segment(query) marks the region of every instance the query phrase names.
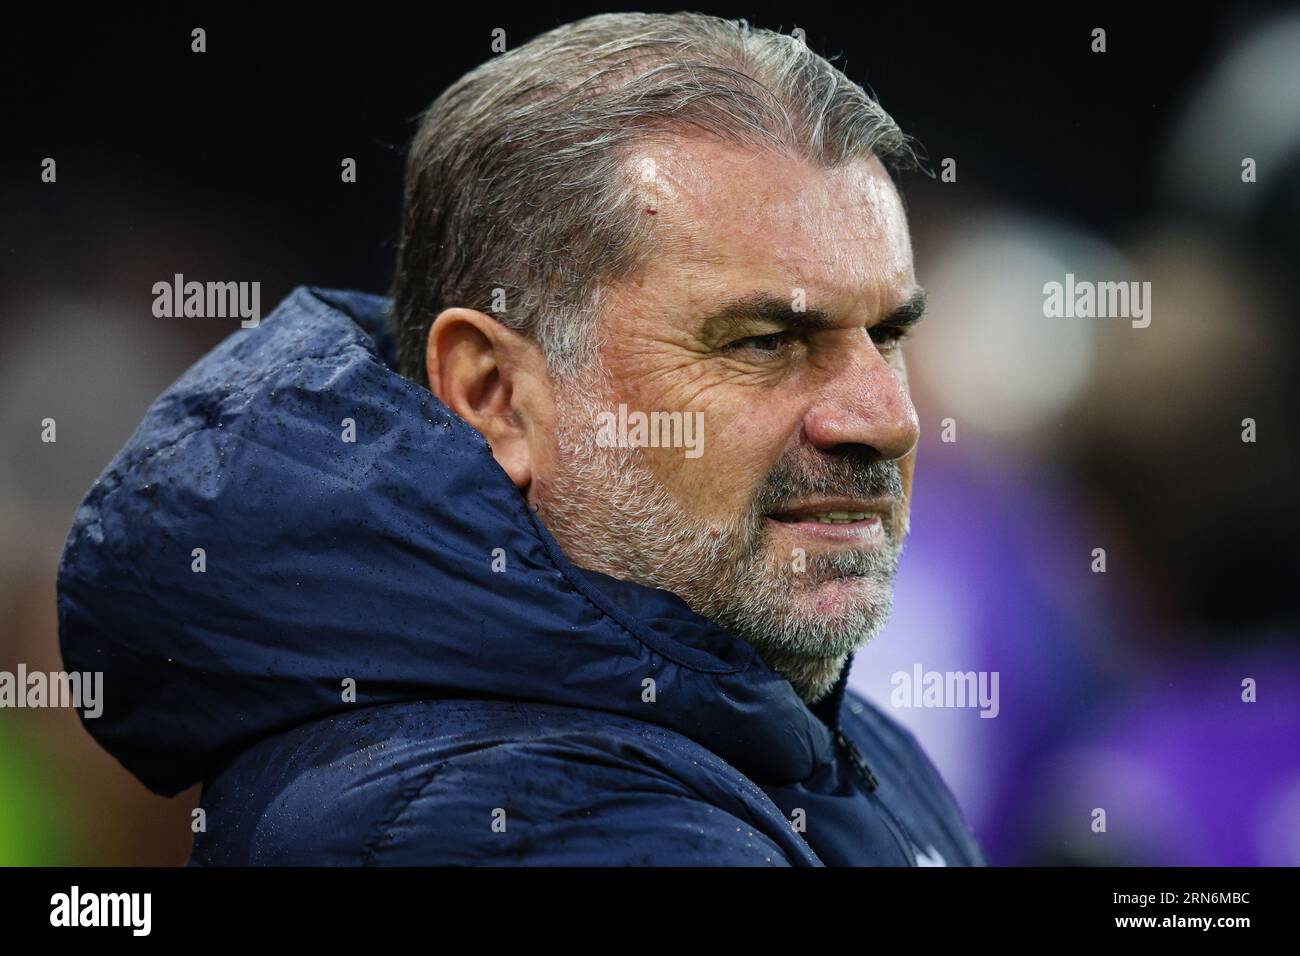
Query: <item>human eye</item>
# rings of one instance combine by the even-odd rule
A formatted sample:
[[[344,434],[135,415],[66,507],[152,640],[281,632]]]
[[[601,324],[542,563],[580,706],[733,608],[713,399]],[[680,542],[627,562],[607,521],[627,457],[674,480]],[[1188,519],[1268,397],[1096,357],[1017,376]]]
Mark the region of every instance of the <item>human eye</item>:
[[[887,353],[897,350],[903,341],[909,337],[910,329],[895,325],[885,324],[879,324],[870,328],[869,333],[872,341],[878,345],[881,351]]]
[[[733,341],[726,346],[727,351],[746,352],[762,355],[778,355],[785,351],[792,341],[788,331],[761,335],[744,337]]]

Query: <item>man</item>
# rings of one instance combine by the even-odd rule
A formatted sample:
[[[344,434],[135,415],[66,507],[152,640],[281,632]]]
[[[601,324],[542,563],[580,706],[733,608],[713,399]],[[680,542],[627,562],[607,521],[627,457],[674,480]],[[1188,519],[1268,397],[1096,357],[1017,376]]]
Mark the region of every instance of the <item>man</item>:
[[[301,288],[258,328],[236,333],[165,393],[81,507],[60,568],[61,641],[70,668],[106,671],[105,714],[86,726],[138,777],[161,794],[205,781],[192,864],[398,864],[935,865],[985,862],[951,795],[912,736],[845,686],[853,654],[884,627],[907,519],[917,430],[899,342],[922,313],[903,205],[887,167],[907,164],[909,143],[875,101],[796,39],[700,15],[618,15],[563,26],[472,71],[434,102],[412,144],[394,299]]]

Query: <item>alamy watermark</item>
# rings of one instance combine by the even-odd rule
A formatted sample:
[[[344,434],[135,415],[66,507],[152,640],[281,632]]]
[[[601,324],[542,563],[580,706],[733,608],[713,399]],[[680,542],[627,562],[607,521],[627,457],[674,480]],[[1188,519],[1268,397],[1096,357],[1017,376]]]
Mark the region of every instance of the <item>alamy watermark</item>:
[[[184,317],[199,317],[216,318],[239,317],[243,328],[254,328],[260,323],[260,282],[211,282],[185,281],[183,274],[175,274],[172,282],[160,281],[153,284],[152,291],[155,297],[152,310],[155,317],[163,318]]]
[[[68,928],[87,927],[117,927],[130,928],[134,936],[148,936],[151,931],[151,892],[98,893],[83,892],[74,884],[67,893],[56,893],[51,898],[50,924],[54,927]]]
[[[605,411],[598,414],[597,446],[622,448],[649,447],[683,448],[685,458],[697,458],[702,455],[704,444],[704,415],[703,411],[687,412],[675,411],[669,412],[657,411],[648,413],[640,411],[629,412],[626,403],[619,403],[617,412]]]
[[[924,671],[920,663],[914,665],[912,672],[898,671],[891,676],[891,705],[896,708],[980,708],[980,718],[995,718],[1000,711],[999,694],[999,671],[953,672]]]
[[[83,716],[90,719],[101,716],[103,708],[103,672],[52,672],[28,671],[25,664],[20,663],[16,672],[0,671],[0,708],[53,708],[72,707],[83,711]]]
[[[1067,273],[1064,283],[1052,281],[1043,284],[1044,316],[1050,318],[1130,318],[1133,328],[1147,328],[1152,322],[1151,282],[1094,282],[1086,280],[1076,281],[1074,274]]]

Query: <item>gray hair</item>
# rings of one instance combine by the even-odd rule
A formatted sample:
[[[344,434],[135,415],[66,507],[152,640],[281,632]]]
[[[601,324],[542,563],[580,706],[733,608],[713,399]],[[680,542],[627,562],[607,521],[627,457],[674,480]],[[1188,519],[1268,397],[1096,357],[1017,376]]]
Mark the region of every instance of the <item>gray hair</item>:
[[[427,386],[425,355],[429,327],[443,309],[456,306],[478,309],[538,341],[551,372],[564,378],[581,372],[593,354],[595,325],[608,284],[633,274],[652,252],[653,230],[640,214],[637,176],[627,167],[636,143],[655,133],[702,132],[739,146],[786,151],[829,168],[874,154],[893,172],[918,164],[911,141],[870,95],[798,38],[702,14],[611,13],[560,26],[474,68],[437,98],[424,115],[409,150],[400,246],[392,293],[400,372]]]

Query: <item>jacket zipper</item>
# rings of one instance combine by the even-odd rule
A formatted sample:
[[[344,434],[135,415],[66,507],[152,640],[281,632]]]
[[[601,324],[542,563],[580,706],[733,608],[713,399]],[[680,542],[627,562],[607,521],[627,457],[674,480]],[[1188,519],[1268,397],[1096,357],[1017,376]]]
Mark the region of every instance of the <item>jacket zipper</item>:
[[[873,792],[877,790],[879,785],[859,749],[841,730],[835,730],[835,741],[844,753],[853,769],[867,784],[869,791]]]
[[[834,734],[834,739],[853,769],[866,784],[869,797],[880,807],[887,819],[886,825],[903,855],[911,866],[916,866],[916,859],[911,840],[906,830],[883,799],[876,794],[879,784],[857,745],[841,730],[837,729]]]

